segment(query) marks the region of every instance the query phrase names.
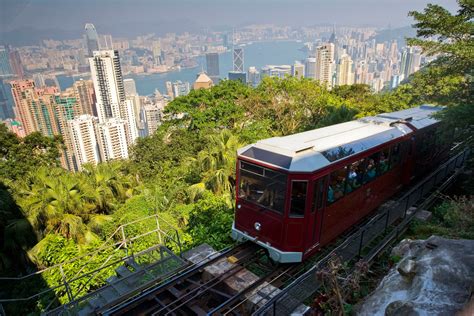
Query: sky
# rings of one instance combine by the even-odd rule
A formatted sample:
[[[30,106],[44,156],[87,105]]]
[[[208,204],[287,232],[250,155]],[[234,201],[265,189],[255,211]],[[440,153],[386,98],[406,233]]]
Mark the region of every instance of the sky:
[[[362,26],[397,27],[409,25],[414,21],[406,15],[411,10],[422,10],[428,2],[438,4],[454,12],[457,8],[456,0],[249,0],[0,0],[0,36],[25,33],[29,31],[31,36],[47,33],[51,39],[82,35],[84,23],[92,22],[100,33],[128,37],[150,33],[163,34],[169,32],[180,32],[207,28],[216,29],[227,29],[249,24],[273,24],[295,26],[308,26],[321,24]]]

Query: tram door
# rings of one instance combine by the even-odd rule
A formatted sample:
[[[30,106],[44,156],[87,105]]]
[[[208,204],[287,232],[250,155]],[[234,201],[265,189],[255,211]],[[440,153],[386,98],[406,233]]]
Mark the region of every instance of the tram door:
[[[312,201],[310,209],[310,213],[308,215],[307,227],[306,244],[306,249],[308,249],[315,245],[319,242],[321,229],[323,210],[325,203],[324,204],[325,194],[325,189],[327,180],[327,176],[312,181]]]

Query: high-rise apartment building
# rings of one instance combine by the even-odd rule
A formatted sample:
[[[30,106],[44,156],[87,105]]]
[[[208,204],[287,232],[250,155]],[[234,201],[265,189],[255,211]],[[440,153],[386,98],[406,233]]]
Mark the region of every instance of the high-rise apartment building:
[[[206,68],[208,76],[215,82],[218,82],[220,73],[219,68],[219,54],[217,53],[207,53],[206,56]]]
[[[329,88],[331,88],[334,69],[334,56],[335,46],[331,43],[327,43],[316,48],[316,80],[318,80],[323,84],[324,84]]]
[[[0,46],[0,77],[5,77],[10,76],[12,75],[12,71],[10,65],[9,57],[9,53],[6,47],[4,46]]]
[[[118,51],[110,50],[106,50],[104,51],[95,51],[90,59],[91,72],[97,102],[96,105],[98,114],[99,122],[103,123],[107,118],[120,118],[120,107],[125,101],[125,92],[119,57]]]
[[[72,88],[74,91],[77,101],[80,105],[82,114],[89,114],[95,116],[99,115],[97,113],[95,97],[94,85],[92,80],[86,80],[80,79],[82,80],[75,81]]]
[[[353,67],[353,62],[351,58],[348,54],[342,54],[337,65],[336,78],[336,84],[339,85],[352,85],[354,82],[354,73],[352,69]]]
[[[233,71],[243,73],[244,71],[244,50],[241,48],[234,48],[233,53]]]
[[[0,119],[14,118],[14,115],[10,106],[9,103],[7,91],[6,83],[4,83],[3,79],[0,78]]]
[[[16,51],[10,51],[9,56],[9,60],[11,68],[12,74],[21,80],[24,76],[24,72],[23,67],[21,60],[21,58],[19,52],[15,50]]]
[[[21,80],[17,81],[12,81],[10,82],[12,94],[15,106],[14,107],[14,111],[16,119],[20,122],[26,135],[38,130],[36,122],[34,116],[34,112],[31,104],[33,100],[37,97],[35,89],[35,83],[31,80]]]
[[[162,112],[160,108],[157,104],[148,104],[143,107],[143,114],[145,122],[146,130],[147,135],[153,135],[156,131],[159,125],[161,120]]]
[[[98,121],[97,118],[88,114],[84,114],[75,118],[75,119],[67,121],[68,131],[70,136],[70,140],[74,155],[75,170],[82,171],[82,164],[89,163],[96,164],[100,162],[100,155],[98,141],[96,137]]]
[[[121,114],[120,116],[123,121],[125,125],[126,140],[128,145],[134,144],[138,136],[138,131],[136,122],[137,118],[135,112],[135,106],[133,100],[127,98],[125,102],[121,109]]]
[[[96,30],[94,25],[91,23],[87,23],[85,26],[85,42],[87,51],[87,55],[88,57],[92,57],[94,51],[98,51],[99,49],[99,38]]]
[[[137,92],[136,85],[134,79],[130,78],[129,79],[125,79],[123,80],[125,92],[126,97],[127,96],[131,95],[135,95],[139,94]]]
[[[106,122],[98,124],[97,131],[97,135],[99,146],[100,153],[102,161],[108,161],[116,159],[128,159],[128,150],[127,137],[125,129],[125,122],[118,118],[109,118]]]

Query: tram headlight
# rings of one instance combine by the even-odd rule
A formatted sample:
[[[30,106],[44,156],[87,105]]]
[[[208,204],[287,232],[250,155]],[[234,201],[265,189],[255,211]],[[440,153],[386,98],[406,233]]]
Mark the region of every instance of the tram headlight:
[[[259,222],[255,222],[254,227],[257,231],[260,231],[261,229],[261,224]]]

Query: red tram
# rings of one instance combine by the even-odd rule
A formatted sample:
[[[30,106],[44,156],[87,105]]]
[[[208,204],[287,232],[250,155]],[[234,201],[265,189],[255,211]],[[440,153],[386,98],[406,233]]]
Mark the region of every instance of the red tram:
[[[272,137],[247,146],[238,151],[237,172],[238,190],[236,200],[235,220],[232,229],[232,237],[236,240],[252,240],[268,250],[270,257],[277,262],[300,262],[358,222],[416,177],[432,169],[437,163],[438,152],[436,127],[439,122],[431,116],[443,108],[427,105],[414,108],[370,117],[283,137]]]

